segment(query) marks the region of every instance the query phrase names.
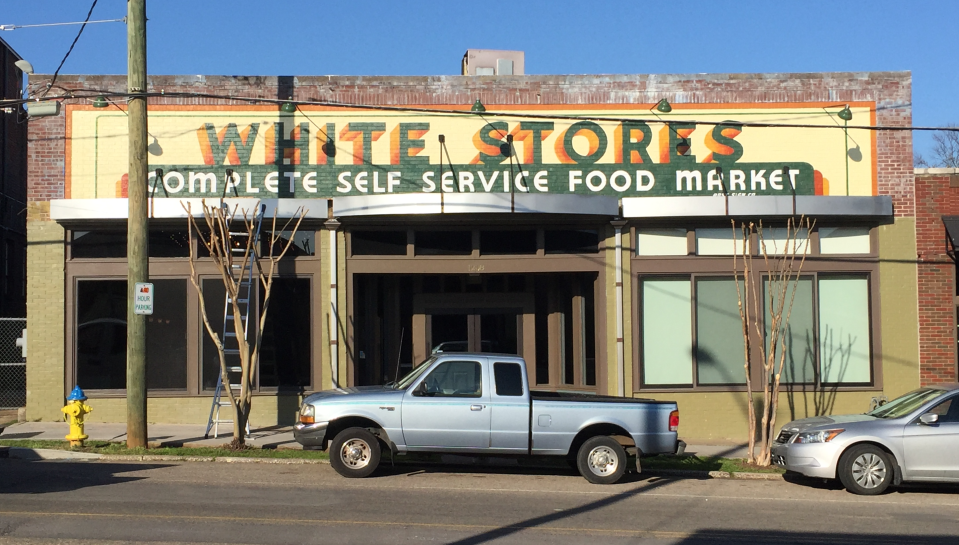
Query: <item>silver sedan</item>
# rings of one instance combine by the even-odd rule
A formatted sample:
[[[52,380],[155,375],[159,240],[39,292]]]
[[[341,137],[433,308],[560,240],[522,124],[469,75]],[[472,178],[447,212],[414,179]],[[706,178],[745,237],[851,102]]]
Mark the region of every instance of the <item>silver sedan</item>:
[[[811,477],[840,480],[847,490],[854,493],[870,495],[882,493],[887,487],[904,481],[959,482],[959,383],[921,388],[893,400],[865,414],[815,417],[793,421],[783,426],[772,448],[773,463],[791,471]]]

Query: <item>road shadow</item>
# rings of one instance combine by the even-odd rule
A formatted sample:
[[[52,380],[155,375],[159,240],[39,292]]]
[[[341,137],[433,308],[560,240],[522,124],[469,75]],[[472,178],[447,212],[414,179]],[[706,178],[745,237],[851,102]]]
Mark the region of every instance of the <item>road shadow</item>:
[[[904,535],[882,534],[855,534],[832,532],[803,532],[748,530],[737,531],[733,530],[703,529],[674,542],[676,545],[723,544],[736,545],[777,543],[796,544],[815,544],[819,545],[832,543],[874,545],[925,545],[955,543],[957,537],[944,535]]]
[[[527,529],[540,527],[557,521],[598,510],[625,500],[662,487],[676,480],[668,478],[649,479],[646,486],[629,490],[588,503],[581,506],[531,518],[517,523],[504,526],[497,528],[453,542],[452,545],[477,545],[494,541],[517,533]],[[635,477],[643,477],[634,473]]]
[[[42,434],[44,432],[24,432],[20,433],[4,433],[0,435],[0,439],[29,439],[37,436]]]
[[[122,475],[125,473],[169,467],[171,464],[80,462],[40,461],[8,460],[0,460],[0,498],[5,494],[39,494],[75,491],[91,487],[143,480],[148,477]]]

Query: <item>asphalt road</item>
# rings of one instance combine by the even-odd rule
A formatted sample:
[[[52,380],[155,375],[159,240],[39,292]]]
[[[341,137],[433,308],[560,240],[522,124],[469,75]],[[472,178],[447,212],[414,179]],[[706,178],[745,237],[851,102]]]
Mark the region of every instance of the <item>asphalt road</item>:
[[[819,543],[906,544],[959,543],[959,486],[904,487],[880,497],[859,497],[830,486],[769,481],[680,479],[629,475],[625,482],[610,486],[594,486],[570,472],[524,468],[400,467],[384,470],[365,480],[339,478],[328,465],[225,464],[219,463],[73,462],[0,460],[0,543],[79,544],[140,541],[175,543],[417,543],[496,544],[637,543],[673,544],[716,543]]]

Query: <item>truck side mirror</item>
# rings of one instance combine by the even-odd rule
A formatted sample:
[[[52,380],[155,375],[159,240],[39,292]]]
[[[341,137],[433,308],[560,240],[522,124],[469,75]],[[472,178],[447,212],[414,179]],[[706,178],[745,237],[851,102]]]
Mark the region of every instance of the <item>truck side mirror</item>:
[[[427,391],[426,382],[422,380],[411,393],[414,396],[418,397],[422,397],[427,395]]]
[[[925,414],[921,415],[919,421],[921,424],[928,425],[936,424],[938,422],[939,416],[938,414],[930,413]]]

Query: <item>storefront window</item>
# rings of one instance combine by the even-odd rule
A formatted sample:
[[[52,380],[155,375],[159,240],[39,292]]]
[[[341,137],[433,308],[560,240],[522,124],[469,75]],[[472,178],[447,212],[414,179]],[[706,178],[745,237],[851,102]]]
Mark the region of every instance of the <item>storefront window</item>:
[[[407,255],[407,234],[405,230],[398,231],[350,231],[351,254],[355,256],[374,255]]]
[[[561,230],[554,230],[548,229],[544,231],[544,249],[546,254],[589,253],[599,253],[599,236],[597,230],[589,229],[585,229],[575,230],[571,229]]]
[[[692,385],[693,370],[691,321],[692,296],[690,279],[686,278],[671,278],[667,279],[648,279],[641,282],[642,334],[643,383],[649,385]]]
[[[870,236],[868,227],[819,227],[820,254],[867,254],[871,252]]]
[[[315,240],[315,232],[311,230],[298,230],[294,235],[291,231],[285,231],[277,232],[278,238],[274,244],[273,255],[279,255],[292,236],[292,243],[284,257],[314,256],[316,251]],[[261,237],[261,240],[269,240],[270,233],[265,230]]]
[[[819,275],[819,337],[821,350],[820,359],[821,383],[871,383],[871,344],[869,328],[869,291],[867,277],[838,277],[830,278]]]
[[[638,256],[684,256],[688,254],[687,245],[687,230],[682,228],[673,228],[669,229],[636,229],[636,252]]]
[[[123,230],[116,230],[72,231],[71,236],[71,257],[77,259],[127,258],[127,232]],[[179,230],[159,230],[151,229],[149,233],[149,257],[156,258],[188,257],[190,253],[188,232]]]
[[[76,356],[77,384],[86,389],[126,389],[127,282],[123,280],[79,280],[76,289]],[[147,389],[186,389],[186,279],[158,279],[152,281],[155,288],[155,309],[153,315],[146,316]]]
[[[740,231],[734,232],[730,226],[725,228],[718,228],[696,229],[696,251],[697,255],[725,255],[727,256],[735,254],[740,256],[743,252],[744,244]]]
[[[814,298],[813,291],[814,279],[810,277],[801,277],[795,284],[795,298],[792,293],[792,285],[788,287],[785,297],[786,305],[792,299],[792,307],[789,316],[789,322],[785,337],[786,351],[781,379],[782,383],[817,383]],[[764,313],[766,341],[768,346],[772,322],[770,308],[778,308],[779,300],[770,301],[779,292],[777,284],[773,283],[771,292],[768,282],[764,277],[763,286],[764,294]],[[774,357],[778,367],[781,349],[778,345]],[[784,318],[787,313],[784,308]]]
[[[698,384],[745,384],[744,357],[744,344],[741,318],[738,309],[738,299],[737,286],[732,278],[706,278],[696,279],[696,357]],[[744,288],[740,280],[740,294]]]
[[[472,231],[415,231],[415,255],[470,255],[472,251]]]
[[[504,255],[535,254],[537,250],[536,235],[536,230],[527,230],[505,231],[492,230],[488,231],[480,231],[480,253],[483,255]]]

